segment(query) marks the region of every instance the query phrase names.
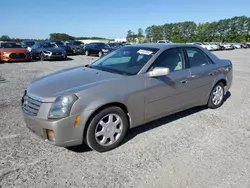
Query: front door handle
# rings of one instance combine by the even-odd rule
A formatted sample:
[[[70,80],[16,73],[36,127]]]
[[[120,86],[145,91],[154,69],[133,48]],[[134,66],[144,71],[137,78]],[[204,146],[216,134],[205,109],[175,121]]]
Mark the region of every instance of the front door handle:
[[[180,81],[182,84],[184,84],[188,83],[188,80],[184,80]]]

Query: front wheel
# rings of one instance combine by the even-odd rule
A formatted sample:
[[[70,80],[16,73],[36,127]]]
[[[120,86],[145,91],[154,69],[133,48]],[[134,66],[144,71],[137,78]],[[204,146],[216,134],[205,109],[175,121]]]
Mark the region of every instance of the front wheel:
[[[215,109],[220,107],[224,102],[224,84],[220,82],[221,83],[216,84],[212,90],[210,94],[210,95],[209,99],[208,104],[207,106],[212,109]]]
[[[122,141],[124,138],[129,128],[129,123],[128,118],[124,111],[121,108],[113,106],[104,109],[100,111],[93,117],[88,126],[85,137],[86,144],[91,148],[99,152],[103,152],[111,150],[119,146]]]
[[[99,51],[98,56],[98,57],[102,57],[103,55],[102,51]]]
[[[41,51],[39,58],[40,58],[40,61],[44,61],[45,59],[44,55]]]

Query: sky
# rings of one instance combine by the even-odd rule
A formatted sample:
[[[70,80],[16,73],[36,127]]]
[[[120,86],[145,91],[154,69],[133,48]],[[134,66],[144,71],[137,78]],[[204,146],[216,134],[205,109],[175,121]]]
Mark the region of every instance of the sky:
[[[186,21],[193,21],[197,23],[214,21],[235,16],[240,16],[244,15],[250,17],[250,0],[161,0],[74,0],[2,0],[0,4],[1,10],[1,16],[0,35],[8,35],[15,38],[32,38],[41,39],[48,38],[50,33],[65,33],[77,37],[92,37],[94,36],[110,38],[125,38],[128,30],[137,31],[139,27],[145,29],[150,25],[161,25],[166,23],[170,23]]]

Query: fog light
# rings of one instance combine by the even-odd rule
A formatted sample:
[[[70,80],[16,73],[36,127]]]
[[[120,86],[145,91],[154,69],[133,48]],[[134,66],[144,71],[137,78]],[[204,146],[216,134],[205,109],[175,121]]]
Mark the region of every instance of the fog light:
[[[55,141],[55,138],[54,131],[49,129],[46,129],[46,132],[48,140],[53,141]]]

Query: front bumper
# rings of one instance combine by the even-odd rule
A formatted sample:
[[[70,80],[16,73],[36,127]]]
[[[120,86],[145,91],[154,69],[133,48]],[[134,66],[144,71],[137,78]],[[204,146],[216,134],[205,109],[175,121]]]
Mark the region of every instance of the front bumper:
[[[2,61],[5,62],[11,62],[9,61],[14,62],[23,61],[27,61],[31,60],[31,55],[27,54],[26,53],[25,57],[21,58],[11,58],[10,55],[12,54],[3,54],[1,58]]]
[[[66,54],[60,55],[46,55],[46,53],[44,58],[49,60],[58,59],[64,59],[68,56]]]
[[[72,116],[65,118],[57,120],[40,119],[34,116],[32,116],[28,115],[23,112],[23,114],[24,120],[28,129],[35,134],[40,138],[46,142],[50,143],[57,146],[66,147],[80,145],[82,144],[83,133],[82,126],[80,126],[74,127],[74,125],[77,115]],[[46,130],[53,130],[54,132],[54,139],[53,141],[49,140],[49,138],[46,132]]]

